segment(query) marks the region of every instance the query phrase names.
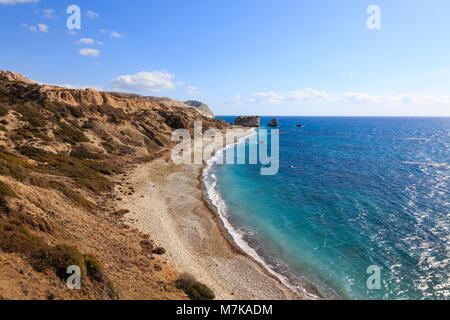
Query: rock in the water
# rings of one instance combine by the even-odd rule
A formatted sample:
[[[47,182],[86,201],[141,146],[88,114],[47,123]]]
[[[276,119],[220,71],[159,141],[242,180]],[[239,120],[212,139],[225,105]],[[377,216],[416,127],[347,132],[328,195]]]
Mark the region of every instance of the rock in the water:
[[[277,127],[275,128],[279,127],[279,123],[277,118],[274,119],[273,120],[272,118],[271,123],[268,124],[268,127]]]
[[[303,127],[303,125],[299,124],[297,124],[296,127]]]
[[[258,116],[249,116],[243,117],[245,116],[240,116],[235,120],[235,124],[236,126],[249,127],[260,127],[260,117]]]

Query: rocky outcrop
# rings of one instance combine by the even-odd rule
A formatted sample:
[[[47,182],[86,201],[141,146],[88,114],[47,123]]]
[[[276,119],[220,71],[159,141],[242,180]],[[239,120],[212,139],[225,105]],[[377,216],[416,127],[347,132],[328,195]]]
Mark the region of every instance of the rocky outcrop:
[[[7,81],[16,81],[28,84],[37,84],[20,74],[15,72],[7,71],[0,70],[0,80]]]
[[[271,123],[268,124],[268,127],[273,127],[277,128],[279,127],[279,123],[277,118],[274,119],[273,120],[272,118]]]
[[[234,124],[237,126],[248,127],[260,127],[260,117],[258,116],[241,116],[236,119]]]
[[[200,113],[206,117],[211,118],[215,117],[213,113],[207,105],[203,103],[198,101],[191,100],[189,101],[185,101],[184,103],[189,106],[196,108]]]

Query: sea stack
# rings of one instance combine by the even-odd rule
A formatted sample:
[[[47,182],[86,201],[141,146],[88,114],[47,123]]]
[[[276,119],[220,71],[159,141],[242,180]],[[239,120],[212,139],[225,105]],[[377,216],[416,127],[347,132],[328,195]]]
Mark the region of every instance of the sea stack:
[[[273,127],[277,128],[279,127],[279,123],[277,118],[275,118],[270,121],[272,122],[268,124],[268,127]]]
[[[260,117],[258,116],[240,116],[234,122],[236,126],[249,127],[260,127]]]

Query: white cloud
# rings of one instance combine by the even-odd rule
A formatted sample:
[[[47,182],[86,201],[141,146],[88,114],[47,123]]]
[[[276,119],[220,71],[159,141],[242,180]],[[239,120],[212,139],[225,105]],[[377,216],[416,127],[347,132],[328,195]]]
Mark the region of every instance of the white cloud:
[[[374,72],[370,72],[368,75],[372,77],[376,76],[376,73]]]
[[[14,5],[20,3],[30,3],[37,2],[40,0],[0,0],[0,4]]]
[[[176,84],[172,80],[174,79],[174,75],[163,71],[159,71],[147,72],[143,71],[132,75],[123,75],[116,78],[111,81],[110,85],[113,89],[118,90],[134,91],[153,92],[158,92],[169,89],[173,90],[176,88]]]
[[[284,93],[270,92],[258,92],[251,95],[249,99],[243,100],[239,97],[226,101],[226,103],[239,102],[244,102],[252,104],[274,104],[294,102],[307,102],[318,103],[341,104],[359,104],[382,105],[390,106],[405,105],[450,105],[450,94],[421,94],[413,93],[386,95],[374,95],[369,93],[359,92],[350,92],[336,93],[332,94],[325,91],[321,91],[311,88],[304,88],[306,89],[297,90]]]
[[[99,18],[99,15],[95,12],[91,10],[90,9],[87,13],[87,16],[91,19]]]
[[[448,73],[449,71],[449,69],[447,68],[442,68],[437,70],[436,69],[436,73]]]
[[[51,9],[46,9],[42,10],[42,11],[44,15],[44,17],[51,19],[56,18],[56,12],[55,10],[50,8]]]
[[[81,39],[77,41],[77,45],[78,44],[93,45],[95,43],[94,39],[88,38],[81,38]]]
[[[115,31],[111,31],[110,33],[110,37],[113,38],[122,38],[123,36]]]
[[[80,49],[79,52],[81,55],[86,56],[98,57],[100,52],[99,51],[99,50],[88,48],[83,48],[85,49]]]
[[[352,77],[353,76],[353,72],[346,72],[348,73],[344,73],[344,76],[348,77]]]
[[[20,25],[24,28],[26,28],[33,32],[35,32],[39,31],[45,33],[47,33],[49,31],[49,27],[47,25],[43,24],[39,24],[36,26],[30,26],[27,24],[23,23]]]
[[[42,32],[47,33],[49,31],[49,27],[47,25],[43,24],[38,24],[39,31]]]
[[[195,96],[200,95],[201,92],[199,91],[197,87],[192,86],[188,86],[186,92],[187,94],[191,96]]]
[[[240,103],[241,101],[241,95],[239,94],[234,94],[236,95],[232,98],[225,101],[225,104]]]

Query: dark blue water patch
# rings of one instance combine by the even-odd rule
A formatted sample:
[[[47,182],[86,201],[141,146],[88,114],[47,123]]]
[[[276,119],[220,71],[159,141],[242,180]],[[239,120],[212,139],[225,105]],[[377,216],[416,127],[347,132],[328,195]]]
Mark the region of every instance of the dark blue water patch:
[[[450,230],[449,188],[450,166],[450,118],[360,118],[280,117],[280,170],[276,176],[261,176],[259,166],[216,166],[218,188],[227,206],[231,222],[247,234],[246,239],[269,264],[292,280],[315,289],[326,297],[374,299],[448,299],[450,295]],[[382,289],[369,291],[366,284],[368,275],[366,271],[371,264],[381,267]],[[262,117],[262,124],[269,123],[273,117]],[[236,117],[224,117],[229,123]],[[299,123],[304,124],[302,128],[295,127]]]

